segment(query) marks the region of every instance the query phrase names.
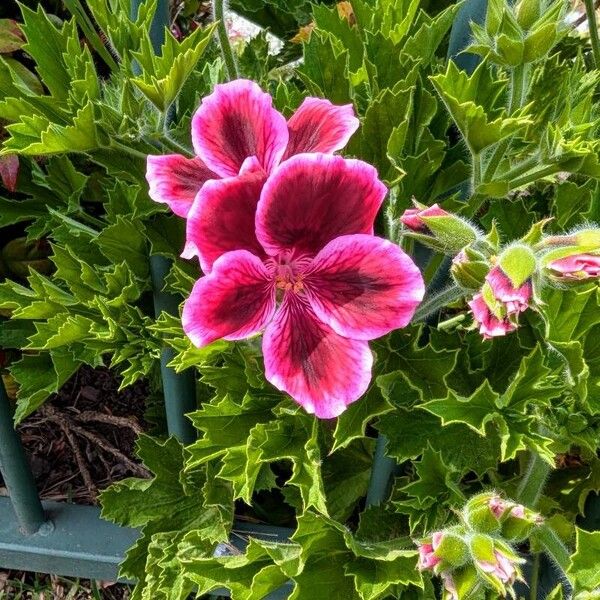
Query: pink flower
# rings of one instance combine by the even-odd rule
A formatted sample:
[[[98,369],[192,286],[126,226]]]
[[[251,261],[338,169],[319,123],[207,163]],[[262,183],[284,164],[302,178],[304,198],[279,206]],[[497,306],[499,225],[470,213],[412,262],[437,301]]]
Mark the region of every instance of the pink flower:
[[[573,279],[578,280],[587,279],[600,276],[600,256],[591,254],[579,254],[552,261],[547,267],[556,273],[561,277],[567,279]]]
[[[499,267],[493,267],[486,277],[486,282],[481,292],[475,295],[468,304],[472,311],[474,319],[479,325],[479,330],[485,339],[497,336],[502,336],[517,329],[517,315],[529,307],[532,292],[531,283],[527,282],[517,288],[513,286],[510,280]]]
[[[477,561],[477,566],[484,572],[494,575],[503,583],[507,583],[511,584],[516,580],[518,573],[512,561],[502,553],[494,549],[495,562],[483,561]]]
[[[149,184],[149,195],[155,201],[167,204],[179,216],[186,217],[198,192],[208,180],[236,177],[243,170],[256,170],[266,177],[285,158],[303,152],[320,152],[331,153],[344,147],[359,125],[351,105],[336,106],[324,99],[307,97],[288,122],[272,105],[272,97],[251,81],[241,79],[225,84],[216,85],[213,93],[204,98],[192,119],[192,142],[196,156],[190,159],[178,154],[159,156],[148,155],[146,177]]]
[[[443,532],[435,532],[432,536],[431,542],[425,542],[419,545],[419,553],[418,568],[421,570],[432,570],[437,564],[441,562],[441,559],[435,555],[435,551],[438,547],[443,537]]]
[[[414,231],[427,231],[427,226],[421,217],[447,216],[449,213],[443,209],[437,204],[424,208],[419,208],[407,209],[400,218],[400,220],[405,226]]]
[[[308,411],[322,418],[336,417],[365,392],[371,378],[372,355],[367,341],[407,325],[424,294],[424,284],[418,268],[398,246],[373,235],[373,222],[387,191],[373,167],[363,162],[319,153],[297,155],[282,163],[263,185],[252,171],[242,178],[230,177],[204,185],[188,219],[188,238],[208,275],[199,279],[184,306],[182,319],[184,330],[198,348],[220,338],[237,340],[262,332],[266,378],[279,389],[286,392]]]
[[[497,519],[500,519],[503,515],[507,507],[506,502],[498,496],[494,496],[489,500],[488,505],[491,511]]]

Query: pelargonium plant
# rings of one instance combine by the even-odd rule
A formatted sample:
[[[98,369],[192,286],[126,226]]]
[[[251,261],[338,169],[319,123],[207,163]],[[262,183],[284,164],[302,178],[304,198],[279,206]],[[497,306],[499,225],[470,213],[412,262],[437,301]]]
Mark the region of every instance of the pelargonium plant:
[[[148,413],[153,435],[140,435],[137,452],[153,477],[120,481],[101,493],[103,517],[142,531],[121,565],[121,577],[136,581],[135,599],[175,600],[227,593],[235,600],[270,598],[364,600],[593,599],[599,590],[600,534],[597,530],[600,459],[600,131],[598,112],[600,41],[593,1],[572,14],[565,0],[430,2],[395,0],[326,2],[232,1],[232,6],[285,41],[279,49],[269,46],[267,34],[229,44],[222,0],[213,1],[215,22],[203,24],[195,2],[178,3],[167,21],[167,2],[69,1],[56,19],[45,0],[34,9],[16,5],[0,34],[0,108],[4,194],[0,199],[0,299],[3,378],[16,393],[16,422],[33,413],[83,365],[110,365],[126,386],[146,377],[152,390]],[[29,248],[46,248],[43,260],[31,256]]]

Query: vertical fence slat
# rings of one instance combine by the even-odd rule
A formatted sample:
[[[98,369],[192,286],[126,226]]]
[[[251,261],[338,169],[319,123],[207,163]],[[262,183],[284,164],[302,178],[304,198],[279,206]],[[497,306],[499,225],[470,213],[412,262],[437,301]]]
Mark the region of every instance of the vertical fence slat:
[[[171,368],[167,366],[175,355],[174,351],[169,348],[162,348],[160,366],[168,431],[186,445],[196,440],[196,433],[186,414],[196,409],[196,380],[193,368],[178,374]],[[155,314],[157,318],[163,310],[172,315],[177,315],[181,298],[167,292],[163,291],[166,277],[172,264],[170,260],[163,256],[154,255],[150,257],[150,270],[152,283]],[[164,39],[165,29],[169,24],[169,0],[158,0],[156,10],[150,28],[150,37],[155,52],[159,55]],[[131,0],[131,12],[132,18],[136,18],[140,5],[147,0]]]
[[[45,514],[38,496],[34,478],[24,452],[20,438],[13,425],[13,410],[2,380],[0,377],[0,470],[9,493],[13,508],[22,531],[26,534],[36,533],[45,522]]]

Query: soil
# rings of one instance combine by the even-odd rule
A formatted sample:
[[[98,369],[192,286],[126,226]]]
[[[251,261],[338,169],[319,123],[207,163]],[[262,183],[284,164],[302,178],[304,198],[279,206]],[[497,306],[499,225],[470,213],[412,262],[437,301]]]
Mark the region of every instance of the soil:
[[[42,499],[83,504],[97,504],[97,493],[114,482],[130,476],[145,477],[150,476],[134,455],[135,441],[138,434],[148,427],[144,419],[147,399],[150,393],[147,382],[141,381],[119,392],[119,377],[106,368],[92,368],[84,366],[54,395],[37,411],[25,420],[18,428]],[[0,600],[99,600],[125,600],[130,597],[130,587],[101,582],[77,581],[38,574],[0,570]],[[7,494],[0,477],[0,495]]]

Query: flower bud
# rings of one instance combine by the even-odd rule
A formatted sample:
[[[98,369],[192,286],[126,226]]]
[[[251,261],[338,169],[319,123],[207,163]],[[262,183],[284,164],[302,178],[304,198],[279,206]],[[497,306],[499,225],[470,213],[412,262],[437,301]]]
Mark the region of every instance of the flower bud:
[[[415,202],[416,208],[406,210],[400,218],[400,220],[405,226],[414,231],[427,232],[428,230],[426,223],[423,221],[422,217],[433,216],[447,216],[449,213],[443,209],[437,204],[427,207],[424,206]]]
[[[464,513],[465,520],[470,527],[476,531],[483,533],[496,533],[501,529],[500,520],[507,506],[505,501],[494,493],[485,493],[472,497],[465,506]]]
[[[480,293],[476,294],[468,304],[472,311],[474,319],[479,326],[480,332],[485,339],[504,335],[516,329],[518,315],[529,307],[532,294],[532,287],[530,282],[526,282],[516,288],[500,267],[494,267],[489,272]]]
[[[505,539],[515,542],[519,542],[527,538],[530,534],[533,528],[543,522],[543,518],[538,514],[519,504],[514,504],[506,513],[502,523],[501,536]]]
[[[579,246],[580,248],[592,251],[596,250],[600,250],[600,229],[586,229],[578,231],[574,234],[575,245]]]
[[[463,565],[470,559],[469,549],[467,545],[460,535],[450,532],[444,532],[435,550],[435,555],[441,559],[440,569],[445,569],[451,567],[455,568]]]
[[[444,252],[455,253],[477,240],[480,234],[477,229],[466,220],[456,215],[447,212],[436,204],[427,207],[415,202],[416,208],[406,210],[400,219],[403,224],[412,232],[410,235],[423,243],[436,249],[442,248]],[[430,244],[428,237],[432,238]]]
[[[583,280],[593,278],[600,277],[600,255],[596,255],[584,253],[582,254],[577,254],[551,261],[547,266],[553,276],[566,280]]]
[[[455,281],[461,286],[468,289],[479,289],[483,284],[489,269],[488,263],[475,253],[470,252],[468,248],[464,248],[452,259],[451,273]]]
[[[532,277],[537,267],[536,257],[531,247],[523,244],[515,244],[506,248],[500,255],[498,259],[498,265],[504,274],[508,277],[515,288],[522,286],[526,281]]]
[[[515,14],[518,24],[524,29],[530,29],[531,27],[540,16],[540,0],[519,0],[515,8]]]
[[[418,568],[421,570],[432,570],[442,561],[435,553],[435,552],[443,536],[443,532],[435,532],[430,538],[421,542],[418,549],[419,553]]]

